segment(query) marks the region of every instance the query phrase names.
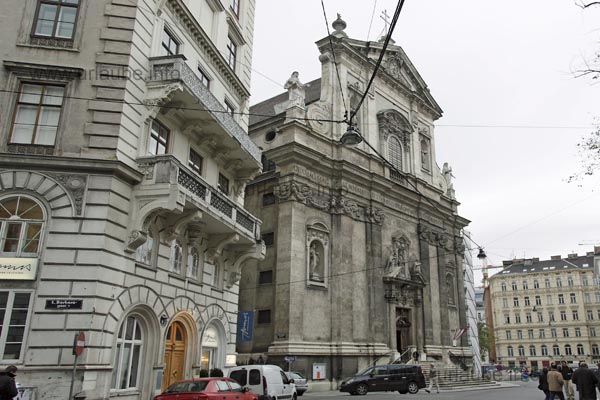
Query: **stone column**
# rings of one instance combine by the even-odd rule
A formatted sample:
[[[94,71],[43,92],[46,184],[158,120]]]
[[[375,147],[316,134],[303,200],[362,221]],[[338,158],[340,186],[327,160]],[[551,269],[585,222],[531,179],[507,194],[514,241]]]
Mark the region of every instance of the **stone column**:
[[[382,240],[382,226],[371,223],[366,223],[366,233],[367,253],[366,266],[369,267],[367,274],[368,283],[367,302],[369,321],[369,341],[387,343],[390,338],[382,336],[389,331],[389,322],[388,318],[382,318],[389,310],[384,297],[385,290],[382,277],[383,273]]]
[[[422,271],[426,284],[425,288],[423,290],[423,302],[422,307],[424,311],[423,314],[423,346],[433,343],[434,336],[433,335],[434,330],[433,327],[433,312],[432,293],[433,289],[431,269],[433,264],[430,254],[430,246],[427,240],[420,235],[419,240],[419,251],[422,268]]]
[[[451,346],[452,344],[450,333],[449,321],[448,302],[449,295],[446,285],[446,249],[442,243],[438,243],[437,248],[438,273],[440,300],[439,310],[440,316],[440,325],[439,327],[441,335],[441,344],[445,346]]]

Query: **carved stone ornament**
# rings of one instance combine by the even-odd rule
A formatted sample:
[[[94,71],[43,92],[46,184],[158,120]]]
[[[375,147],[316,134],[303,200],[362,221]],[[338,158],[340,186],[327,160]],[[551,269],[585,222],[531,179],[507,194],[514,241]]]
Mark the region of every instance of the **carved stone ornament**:
[[[459,237],[455,237],[454,245],[453,247],[454,253],[462,257],[465,253],[465,245],[461,238]]]
[[[48,175],[52,177],[62,185],[72,198],[74,203],[75,213],[76,216],[83,216],[83,211],[84,199],[87,187],[88,177],[87,175],[71,174],[49,174]]]
[[[279,201],[297,201],[311,207],[334,214],[338,214],[347,215],[353,219],[381,225],[384,221],[385,215],[381,209],[374,207],[369,207],[361,205],[354,201],[348,199],[341,195],[331,195],[326,198],[318,198],[314,195],[309,185],[293,182],[282,184],[274,189],[274,194],[278,197]]]
[[[410,123],[402,114],[395,110],[389,110],[381,112],[377,115],[379,126],[380,138],[382,139],[382,143],[385,143],[390,135],[397,135],[407,150],[407,147],[410,143],[412,134],[414,130]]]
[[[331,129],[331,122],[328,120],[331,120],[331,104],[324,102],[318,102],[312,104],[307,107],[307,117],[309,126],[317,133],[324,135],[328,134]]]
[[[147,232],[139,230],[133,230],[128,237],[126,246],[125,251],[131,253],[135,252],[137,248],[143,244],[147,241],[148,236]]]
[[[174,93],[178,91],[184,90],[182,84],[178,83],[175,83],[164,86],[159,89],[155,89],[152,97],[142,101],[147,108],[152,109],[158,108],[170,102]]]

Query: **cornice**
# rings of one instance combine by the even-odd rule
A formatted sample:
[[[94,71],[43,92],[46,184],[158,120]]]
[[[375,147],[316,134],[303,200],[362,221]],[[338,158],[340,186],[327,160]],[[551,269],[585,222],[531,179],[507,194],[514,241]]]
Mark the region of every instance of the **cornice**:
[[[128,166],[121,161],[111,160],[49,156],[42,156],[30,155],[26,156],[7,153],[0,153],[0,168],[5,169],[29,169],[39,171],[47,171],[77,173],[86,172],[100,174],[106,174],[113,175],[131,184],[136,184],[142,181],[143,174]]]
[[[210,38],[204,31],[199,23],[189,10],[182,0],[167,0],[167,5],[170,9],[178,18],[182,24],[180,25],[186,28],[190,35],[194,38],[196,43],[210,58],[214,62],[218,69],[242,98],[247,98],[251,95],[249,91],[227,63],[224,57],[219,51]]]

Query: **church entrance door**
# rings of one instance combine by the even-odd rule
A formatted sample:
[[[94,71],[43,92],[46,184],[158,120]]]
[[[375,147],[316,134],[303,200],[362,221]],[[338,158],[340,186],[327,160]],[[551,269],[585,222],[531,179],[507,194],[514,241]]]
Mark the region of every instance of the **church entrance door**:
[[[400,308],[396,310],[396,343],[397,351],[402,354],[404,352],[405,352],[412,343],[410,343],[410,333],[411,323],[409,318],[410,310],[406,309],[400,309]]]
[[[170,385],[184,378],[184,369],[186,342],[185,330],[182,323],[175,321],[169,328],[166,339],[164,361],[164,370],[161,390],[163,391]]]

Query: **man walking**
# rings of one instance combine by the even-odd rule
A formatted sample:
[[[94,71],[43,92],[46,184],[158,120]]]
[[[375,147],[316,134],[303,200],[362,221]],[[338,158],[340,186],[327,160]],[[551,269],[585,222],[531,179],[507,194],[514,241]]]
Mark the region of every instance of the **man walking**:
[[[439,392],[439,382],[438,377],[437,370],[434,364],[430,364],[429,381],[430,379],[429,387],[424,390],[428,393],[431,393],[431,391],[433,387],[434,381],[435,383],[438,394]]]
[[[589,369],[586,363],[580,363],[579,368],[573,373],[572,378],[573,384],[576,384],[579,395],[579,400],[597,400],[596,392],[596,388],[598,381],[593,371]]]
[[[18,395],[18,391],[16,385],[15,378],[17,370],[17,366],[11,365],[5,368],[4,372],[0,372],[0,400],[11,400]]]
[[[574,389],[572,384],[571,379],[573,372],[572,368],[568,366],[567,362],[563,360],[561,363],[560,371],[563,377],[564,383],[565,393],[568,400],[574,400]]]
[[[565,400],[565,398],[562,389],[564,381],[561,373],[557,369],[557,365],[552,362],[550,371],[548,374],[548,384],[550,396],[549,399],[553,400],[557,397],[561,400]]]

